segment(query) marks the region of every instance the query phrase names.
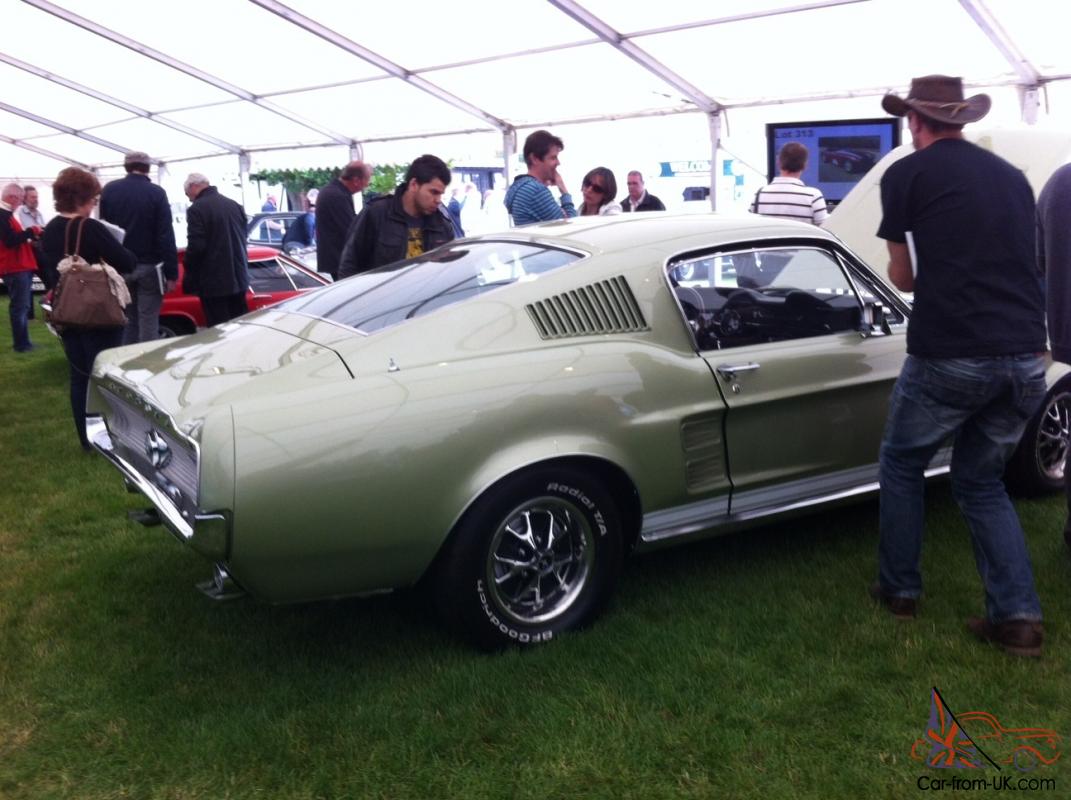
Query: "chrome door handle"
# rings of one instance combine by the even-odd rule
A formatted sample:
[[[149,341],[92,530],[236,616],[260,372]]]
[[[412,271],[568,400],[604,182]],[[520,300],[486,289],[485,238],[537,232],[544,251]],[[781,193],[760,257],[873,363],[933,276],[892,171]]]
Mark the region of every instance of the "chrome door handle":
[[[744,364],[723,364],[719,365],[715,368],[717,373],[724,379],[728,381],[734,381],[738,373],[754,371],[760,369],[760,364],[753,362],[749,362]]]

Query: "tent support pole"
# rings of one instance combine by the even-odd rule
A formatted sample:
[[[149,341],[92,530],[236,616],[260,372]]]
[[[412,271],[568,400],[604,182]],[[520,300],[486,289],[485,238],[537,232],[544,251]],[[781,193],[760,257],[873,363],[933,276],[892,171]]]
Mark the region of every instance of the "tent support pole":
[[[512,183],[517,145],[517,135],[514,127],[507,130],[503,131],[503,160],[505,184],[506,189]]]
[[[721,110],[707,114],[711,146],[710,173],[710,193],[709,198],[712,211],[717,211],[717,184],[718,160],[721,138]]]
[[[247,190],[249,186],[249,178],[251,163],[251,156],[247,153],[243,151],[238,154],[239,174],[241,197],[241,202],[243,209],[247,209]]]
[[[1036,125],[1040,103],[1040,93],[1039,86],[1022,86],[1018,87],[1018,91],[1021,110],[1021,117],[1024,122],[1029,125]]]

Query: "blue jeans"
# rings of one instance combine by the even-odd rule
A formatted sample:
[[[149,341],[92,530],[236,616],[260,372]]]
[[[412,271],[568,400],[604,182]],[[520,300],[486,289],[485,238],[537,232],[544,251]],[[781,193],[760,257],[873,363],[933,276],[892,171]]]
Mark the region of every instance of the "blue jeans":
[[[969,526],[977,568],[985,589],[987,617],[994,623],[1012,619],[1041,621],[1041,611],[1022,528],[1002,481],[1005,464],[1017,444],[1029,418],[1040,407],[1046,391],[1043,357],[1030,354],[1004,357],[937,359],[908,356],[894,389],[880,453],[880,516],[879,579],[885,593],[914,599],[922,593],[922,580],[919,566],[924,522],[924,471],[937,450],[949,437],[953,437],[951,476],[953,494]]]
[[[160,288],[160,280],[154,264],[139,263],[132,274],[125,276],[132,300],[125,309],[128,321],[124,331],[123,344],[128,344],[156,340],[159,336],[159,314],[162,303],[162,296]]]
[[[9,313],[13,338],[13,344],[15,352],[22,352],[31,349],[32,345],[29,337],[28,322],[30,311],[32,307],[32,285],[33,271],[21,271],[4,275],[3,280],[9,295]]]

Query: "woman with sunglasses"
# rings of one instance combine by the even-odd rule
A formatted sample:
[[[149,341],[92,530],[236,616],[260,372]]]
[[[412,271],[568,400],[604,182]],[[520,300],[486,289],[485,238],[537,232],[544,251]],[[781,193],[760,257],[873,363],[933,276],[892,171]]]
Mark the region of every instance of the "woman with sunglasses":
[[[583,201],[579,209],[579,215],[610,215],[623,213],[619,203],[615,202],[617,187],[616,180],[611,170],[604,167],[596,167],[587,173],[583,179],[582,188]]]

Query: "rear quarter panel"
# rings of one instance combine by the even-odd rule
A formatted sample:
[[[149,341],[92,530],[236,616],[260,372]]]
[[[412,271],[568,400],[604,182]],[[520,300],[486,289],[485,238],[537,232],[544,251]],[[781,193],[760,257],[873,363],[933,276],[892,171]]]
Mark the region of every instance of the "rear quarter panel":
[[[683,503],[684,471],[679,418],[721,408],[710,372],[701,359],[654,346],[614,340],[554,346],[524,354],[505,354],[358,377],[350,387],[334,385],[317,392],[295,394],[291,405],[263,399],[235,408],[237,487],[231,557],[232,573],[253,593],[277,602],[349,594],[411,584],[423,574],[463,511],[496,480],[535,463],[570,455],[594,456],[618,465],[635,482],[645,508]]]

